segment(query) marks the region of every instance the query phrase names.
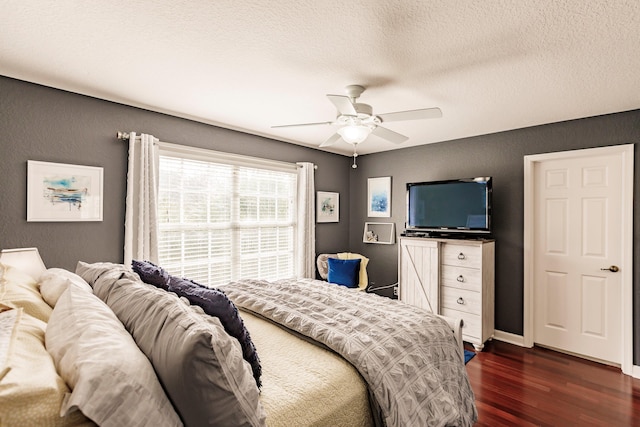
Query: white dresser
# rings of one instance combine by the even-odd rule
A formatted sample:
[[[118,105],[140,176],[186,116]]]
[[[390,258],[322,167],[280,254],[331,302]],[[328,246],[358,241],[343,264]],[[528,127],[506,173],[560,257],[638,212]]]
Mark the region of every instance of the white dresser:
[[[399,247],[399,296],[400,300],[436,313],[454,318],[462,318],[464,323],[462,331],[464,340],[473,344],[477,350],[482,350],[485,342],[494,335],[494,270],[495,242],[491,240],[472,240],[414,237],[401,237]]]

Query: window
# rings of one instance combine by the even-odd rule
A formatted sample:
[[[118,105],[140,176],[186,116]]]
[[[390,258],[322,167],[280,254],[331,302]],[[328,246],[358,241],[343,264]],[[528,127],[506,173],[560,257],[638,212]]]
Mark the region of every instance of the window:
[[[257,164],[252,164],[251,159],[238,156],[208,154],[186,155],[162,148],[160,154],[159,179],[159,263],[172,274],[187,277],[204,285],[215,286],[243,278],[255,278],[271,280],[295,276],[294,256],[295,248],[296,170],[294,165],[273,163],[254,159]]]

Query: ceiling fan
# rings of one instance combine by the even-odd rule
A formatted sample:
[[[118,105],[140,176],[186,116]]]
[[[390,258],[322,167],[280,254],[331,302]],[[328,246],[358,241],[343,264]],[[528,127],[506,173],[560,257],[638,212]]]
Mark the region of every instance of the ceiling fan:
[[[364,91],[365,87],[358,85],[350,85],[345,88],[346,95],[327,95],[328,99],[333,103],[337,110],[337,118],[332,121],[272,126],[272,128],[294,127],[299,126],[332,125],[339,126],[338,131],[322,143],[319,147],[326,147],[332,145],[341,139],[350,144],[354,145],[354,167],[355,169],[356,145],[366,140],[370,133],[395,144],[405,143],[408,137],[381,126],[382,123],[397,121],[436,118],[443,117],[440,108],[431,108],[393,112],[374,115],[371,105],[355,102]]]

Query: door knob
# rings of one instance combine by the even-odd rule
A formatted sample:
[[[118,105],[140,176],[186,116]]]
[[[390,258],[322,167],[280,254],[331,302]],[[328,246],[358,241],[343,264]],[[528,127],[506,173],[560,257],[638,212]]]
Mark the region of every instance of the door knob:
[[[607,271],[607,270],[611,272],[618,272],[620,267],[613,265],[607,268],[601,268],[602,271]]]

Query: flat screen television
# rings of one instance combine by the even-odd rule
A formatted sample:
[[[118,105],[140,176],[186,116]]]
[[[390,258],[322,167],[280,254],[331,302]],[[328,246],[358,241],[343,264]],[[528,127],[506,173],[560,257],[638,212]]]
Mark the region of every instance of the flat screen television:
[[[492,177],[476,177],[474,178],[412,183],[407,183],[407,211],[406,234],[444,235],[466,235],[470,234],[489,235],[491,231]]]

